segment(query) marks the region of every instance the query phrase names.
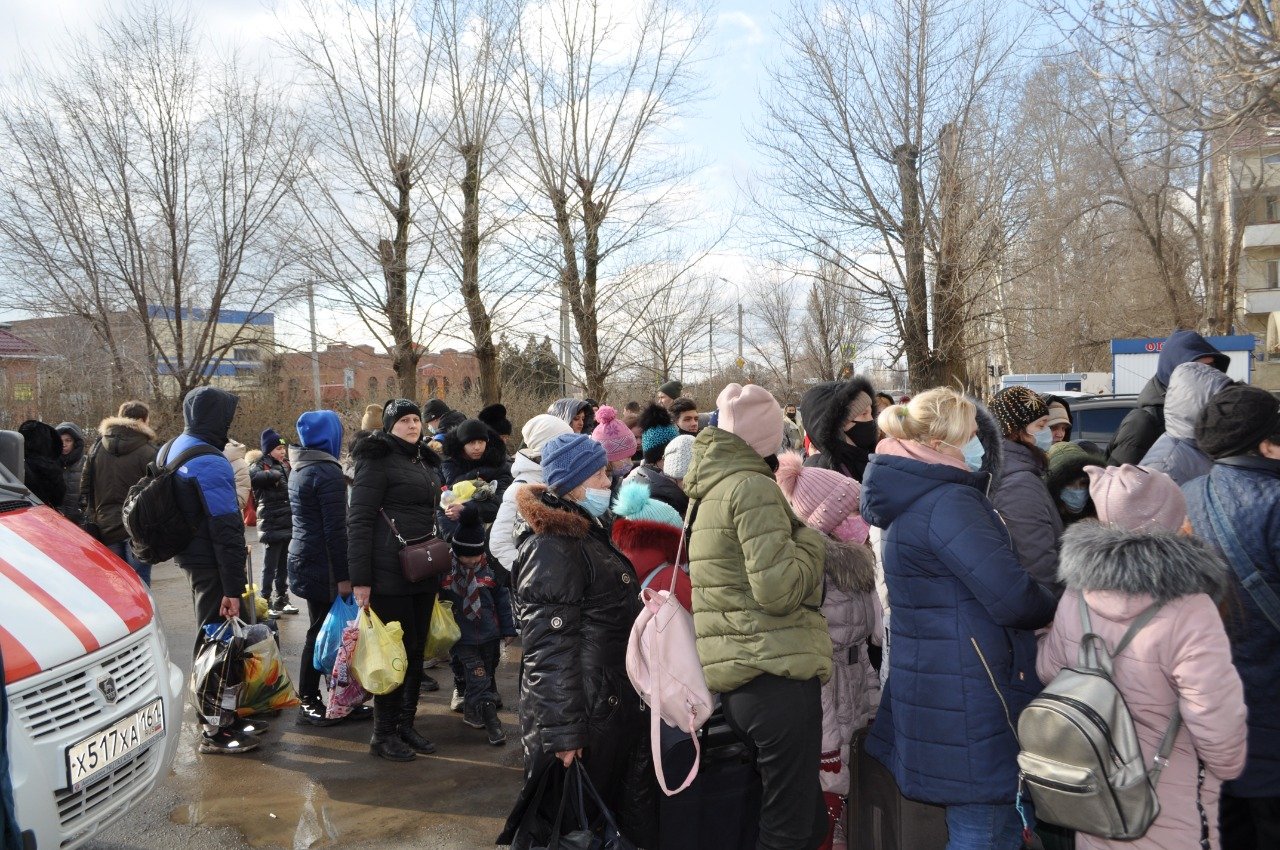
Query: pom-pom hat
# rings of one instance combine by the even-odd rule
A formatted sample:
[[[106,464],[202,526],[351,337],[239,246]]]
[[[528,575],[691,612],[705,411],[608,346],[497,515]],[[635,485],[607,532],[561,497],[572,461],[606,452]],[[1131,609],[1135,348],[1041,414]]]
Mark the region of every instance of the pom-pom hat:
[[[683,522],[678,512],[668,504],[652,498],[650,485],[637,481],[629,481],[622,485],[613,504],[613,510],[616,520],[645,521],[660,523],[679,529],[683,529]]]
[[[597,425],[590,436],[604,447],[608,460],[612,462],[630,459],[635,452],[637,444],[635,436],[627,425],[617,418],[617,410],[611,406],[606,405],[599,408],[596,412]]]
[[[779,457],[779,467],[776,474],[778,485],[799,517],[813,528],[844,542],[863,544],[869,536],[869,528],[859,513],[860,485],[856,480],[830,470],[804,466],[802,457],[798,453],[788,452]]]

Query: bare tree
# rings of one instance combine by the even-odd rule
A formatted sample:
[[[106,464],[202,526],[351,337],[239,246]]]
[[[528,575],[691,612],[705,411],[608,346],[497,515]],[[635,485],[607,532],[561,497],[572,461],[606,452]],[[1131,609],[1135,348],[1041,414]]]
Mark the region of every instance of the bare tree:
[[[823,262],[813,275],[805,299],[803,318],[804,331],[801,336],[802,366],[809,376],[821,381],[833,381],[851,374],[853,361],[865,340],[866,317],[856,290],[849,280],[846,272],[835,262]]]
[[[706,275],[685,274],[676,276],[660,275],[636,292],[641,298],[631,334],[635,343],[623,347],[634,352],[634,357],[620,362],[620,368],[636,368],[649,372],[655,386],[673,377],[683,378],[686,361],[693,363],[705,361],[714,337],[712,329],[726,317],[726,303],[717,290],[718,279]]]
[[[435,6],[423,11],[415,0],[374,0],[368,3],[326,3],[321,0],[301,0],[304,21],[285,30],[284,46],[303,71],[315,96],[309,108],[318,143],[304,187],[309,262],[313,274],[332,292],[337,307],[355,310],[366,329],[390,348],[401,395],[416,396],[416,368],[423,349],[450,311],[432,286],[431,263],[440,259],[435,220],[439,205],[426,195],[444,142],[440,128],[452,126],[437,113],[441,35]]]
[[[289,223],[291,191],[306,151],[286,98],[260,75],[229,61],[217,65],[207,60],[191,16],[149,3],[111,15],[92,37],[69,47],[65,72],[31,68],[26,85],[5,103],[2,130],[10,155],[0,167],[0,251],[13,280],[23,280],[36,270],[43,284],[8,292],[10,303],[39,314],[78,314],[104,343],[117,391],[132,389],[130,378],[141,358],[156,398],[178,400],[191,388],[208,381],[234,348],[250,340],[261,342],[256,319],[288,291],[283,278],[294,259],[283,236]]]
[[[525,7],[518,38],[515,96],[525,139],[523,153],[529,182],[541,198],[532,213],[553,239],[559,289],[569,308],[577,337],[586,393],[604,399],[611,357],[603,349],[599,306],[610,298],[607,288],[626,286],[624,269],[609,270],[624,249],[632,249],[670,224],[664,218],[683,166],[665,145],[663,135],[696,90],[693,75],[696,52],[706,35],[709,20],[704,10],[689,11],[672,0],[640,0],[631,4],[606,4],[584,0],[555,0]]]
[[[819,7],[795,6],[785,34],[792,55],[773,71],[774,88],[766,106],[766,122],[756,140],[773,164],[756,204],[768,231],[788,249],[839,264],[900,338],[915,387],[965,381],[969,351],[964,332],[979,317],[973,312],[1000,259],[1006,238],[1002,217],[1010,186],[1003,170],[1003,111],[1018,33],[992,3],[969,4],[953,0],[837,0]]]
[[[775,269],[753,281],[749,288],[746,304],[746,313],[750,320],[745,336],[754,360],[769,377],[769,382],[778,387],[790,398],[798,394],[800,377],[798,369],[803,347],[803,338],[807,333],[803,319],[801,286],[795,274]]]

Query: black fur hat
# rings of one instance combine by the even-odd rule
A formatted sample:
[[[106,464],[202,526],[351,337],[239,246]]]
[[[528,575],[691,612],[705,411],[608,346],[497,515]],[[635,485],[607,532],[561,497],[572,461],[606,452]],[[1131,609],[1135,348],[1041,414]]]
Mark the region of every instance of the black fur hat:
[[[500,403],[487,406],[477,414],[477,418],[487,425],[501,436],[510,436],[513,432],[512,423],[508,420],[506,407]]]

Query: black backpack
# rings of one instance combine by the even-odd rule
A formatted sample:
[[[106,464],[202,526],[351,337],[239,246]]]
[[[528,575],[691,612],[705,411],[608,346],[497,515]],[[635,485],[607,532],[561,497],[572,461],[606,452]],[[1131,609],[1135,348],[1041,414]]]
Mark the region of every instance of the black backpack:
[[[194,538],[199,526],[182,509],[179,498],[176,471],[186,463],[201,455],[222,454],[211,445],[201,443],[186,450],[170,463],[159,457],[147,467],[146,476],[130,487],[122,508],[123,524],[130,538],[134,552],[141,561],[150,564],[157,564],[170,559],[184,550]]]

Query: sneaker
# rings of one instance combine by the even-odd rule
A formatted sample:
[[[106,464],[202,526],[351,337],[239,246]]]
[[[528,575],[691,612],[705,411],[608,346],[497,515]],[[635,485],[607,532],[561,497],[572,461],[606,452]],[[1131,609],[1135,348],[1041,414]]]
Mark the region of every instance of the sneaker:
[[[465,706],[463,712],[463,722],[468,726],[475,729],[485,729],[485,723],[484,718],[481,712],[481,706]]]
[[[488,743],[493,746],[500,746],[505,744],[506,736],[502,725],[497,716],[497,707],[493,701],[485,701],[480,708],[483,719],[483,724],[487,734]]]
[[[372,707],[368,705],[359,705],[352,708],[344,719],[349,722],[357,722],[371,720],[373,717],[374,711]]]
[[[288,595],[277,598],[274,608],[281,613],[288,615],[296,615],[300,613],[299,609],[290,602]]]
[[[460,713],[463,711],[464,703],[464,696],[461,690],[456,687],[453,691],[450,702],[450,710],[456,713]]]
[[[273,620],[277,619],[281,616],[282,612],[278,606],[277,602],[273,601],[269,604],[267,613],[268,617]]]
[[[198,749],[200,753],[213,754],[233,754],[252,751],[260,746],[260,741],[253,735],[242,734],[233,728],[219,730],[212,734],[206,732],[202,734]]]
[[[422,693],[440,691],[440,686],[436,679],[424,672],[422,676],[422,683],[420,689]]]
[[[243,717],[236,720],[230,728],[246,735],[260,736],[266,733],[270,726],[261,720],[251,717]]]
[[[342,721],[337,718],[327,718],[323,703],[318,698],[304,699],[298,709],[297,724],[324,727],[334,725]]]

